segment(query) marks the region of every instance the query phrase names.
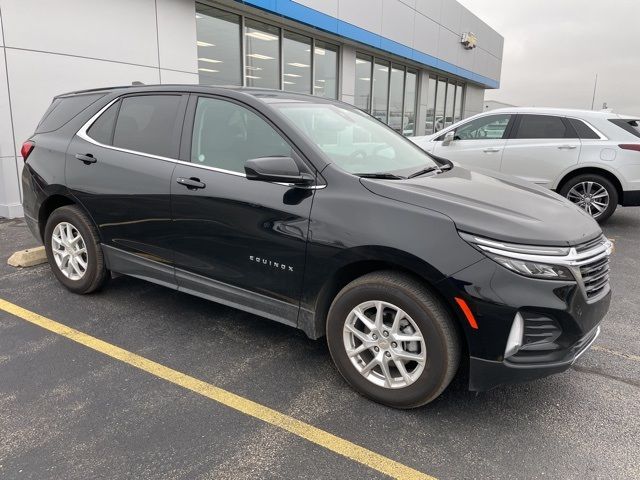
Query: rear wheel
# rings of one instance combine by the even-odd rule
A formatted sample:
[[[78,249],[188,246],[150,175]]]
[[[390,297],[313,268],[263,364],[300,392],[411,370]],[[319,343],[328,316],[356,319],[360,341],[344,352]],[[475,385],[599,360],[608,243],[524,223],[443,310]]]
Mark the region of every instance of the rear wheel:
[[[437,299],[419,282],[407,276],[392,272],[374,272],[349,283],[335,298],[329,312],[327,322],[327,339],[332,358],[341,374],[358,392],[380,403],[399,408],[414,408],[432,401],[448,386],[457,370],[460,358],[460,345],[455,329],[447,312]]]
[[[98,232],[84,212],[76,206],[63,206],[53,211],[47,221],[45,229],[45,248],[48,260],[54,275],[66,288],[75,293],[84,294],[92,292],[102,287],[108,278],[108,274],[99,242]]]
[[[601,175],[593,174],[583,174],[569,179],[562,187],[559,192],[563,196],[584,210],[598,222],[603,222],[611,216],[617,207],[618,201],[618,194],[617,190],[611,181]]]

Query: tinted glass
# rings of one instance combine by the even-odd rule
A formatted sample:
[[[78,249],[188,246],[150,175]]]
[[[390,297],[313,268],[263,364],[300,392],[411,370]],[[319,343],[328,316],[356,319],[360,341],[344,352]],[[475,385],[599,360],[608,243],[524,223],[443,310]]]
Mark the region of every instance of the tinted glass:
[[[405,74],[403,66],[392,65],[390,78],[389,101],[389,116],[388,123],[392,128],[398,132],[402,131],[403,122],[402,118],[403,114],[404,86],[404,78]]]
[[[457,85],[456,88],[455,112],[454,117],[454,123],[459,121],[462,119],[463,107],[463,100],[464,102],[463,93],[464,87],[461,85]]]
[[[146,95],[142,96],[124,98],[119,112],[115,128],[113,145],[122,148],[167,157],[174,157],[178,154],[175,142],[177,135],[177,118],[181,97],[176,95]]]
[[[415,123],[416,101],[417,73],[411,71],[407,71],[406,76],[404,101],[403,134],[409,136],[415,135]]]
[[[500,139],[504,138],[511,115],[491,115],[479,118],[464,124],[456,128],[454,138],[456,140],[481,140]],[[437,139],[442,140],[443,136]]]
[[[598,139],[600,138],[598,134],[584,122],[580,120],[571,118],[572,119],[568,119],[574,129],[577,133],[579,138],[584,139]]]
[[[322,97],[333,98],[337,98],[337,71],[338,47],[321,41],[316,41],[314,51],[314,69],[315,75],[314,94]]]
[[[370,111],[371,79],[372,61],[371,57],[358,54],[356,58],[356,72],[355,95],[355,105],[359,108],[369,113]]]
[[[260,157],[279,156],[291,156],[291,148],[273,128],[255,113],[239,105],[226,101],[208,98],[199,98],[197,106],[192,139],[191,161],[194,163],[236,172],[244,173],[244,165],[247,160]]]
[[[100,98],[106,94],[100,93],[98,94],[84,94],[65,97],[55,99],[45,113],[36,130],[35,133],[49,132],[56,130],[73,118],[79,113]]]
[[[92,125],[88,130],[87,134],[96,141],[105,145],[111,145],[113,138],[114,129],[116,116],[118,112],[119,102],[116,102],[107,109]]]
[[[446,103],[444,127],[450,126],[453,122],[454,112],[454,107],[456,87],[454,83],[448,83]]]
[[[210,85],[242,85],[241,75],[240,28],[240,16],[226,12],[204,5],[196,4],[196,23],[199,83]]]
[[[280,89],[279,44],[279,38],[280,32],[279,28],[249,19],[245,19],[246,68],[245,77],[247,86]]]
[[[628,132],[640,138],[640,120],[628,119],[610,119],[609,121],[613,123]]]
[[[519,127],[515,138],[524,139],[543,139],[566,138],[567,134],[567,129],[561,117],[544,115],[522,115]]]
[[[388,96],[389,78],[389,63],[381,60],[375,60],[373,79],[373,96],[372,115],[382,122],[387,123],[388,114],[387,109]]]
[[[275,103],[271,104],[288,118],[301,132],[314,143],[338,166],[347,172],[356,173],[397,172],[402,174],[411,173],[424,167],[435,165],[432,159],[410,141],[359,110],[333,104],[287,103]]]
[[[430,77],[428,82],[427,97],[427,114],[425,126],[425,134],[431,134],[435,132],[434,128],[435,124],[434,122],[435,110],[436,96],[437,82],[434,77]]]
[[[283,90],[301,93],[311,93],[311,39],[294,33],[285,32],[283,42],[283,57],[284,61],[283,84]]]

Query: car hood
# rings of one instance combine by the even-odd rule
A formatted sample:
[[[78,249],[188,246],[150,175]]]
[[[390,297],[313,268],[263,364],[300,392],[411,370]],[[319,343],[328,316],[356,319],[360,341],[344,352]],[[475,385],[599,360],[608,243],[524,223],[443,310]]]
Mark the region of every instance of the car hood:
[[[436,175],[404,180],[361,179],[361,183],[374,194],[439,212],[451,218],[459,230],[502,241],[526,244],[563,246],[574,245],[593,239],[602,233],[598,224],[585,212],[562,197],[542,187],[503,174],[481,170],[470,170],[457,166],[450,170]]]

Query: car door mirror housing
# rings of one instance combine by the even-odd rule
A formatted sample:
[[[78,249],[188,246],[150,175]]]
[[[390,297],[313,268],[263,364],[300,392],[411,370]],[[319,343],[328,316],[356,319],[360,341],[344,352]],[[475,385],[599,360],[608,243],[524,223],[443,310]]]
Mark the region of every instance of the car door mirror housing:
[[[453,131],[449,131],[449,132],[445,134],[442,144],[442,146],[446,146],[450,145],[452,141],[454,141],[455,136],[455,132]]]
[[[313,183],[314,177],[310,173],[302,172],[294,159],[290,157],[261,157],[252,159],[246,161],[244,167],[247,179],[260,181],[271,182],[286,183],[298,185],[307,185]]]

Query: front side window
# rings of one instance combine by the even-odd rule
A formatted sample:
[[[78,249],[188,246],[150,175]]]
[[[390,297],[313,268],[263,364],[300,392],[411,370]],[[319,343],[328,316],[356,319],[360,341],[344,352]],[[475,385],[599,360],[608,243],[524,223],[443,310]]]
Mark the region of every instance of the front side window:
[[[505,138],[506,130],[512,115],[504,114],[502,115],[492,115],[481,117],[459,126],[455,129],[454,140],[492,140]],[[445,136],[441,136],[437,140],[443,140]]]
[[[191,160],[194,164],[207,166],[235,172],[244,173],[244,165],[247,160],[260,157],[283,156],[291,156],[292,152],[289,145],[269,124],[255,113],[240,105],[228,101],[210,98],[202,97],[198,100],[195,117],[192,140]]]
[[[307,137],[336,165],[347,172],[358,174],[386,173],[405,174],[427,166],[435,166],[434,162],[427,154],[405,138],[359,110],[332,104],[292,103],[273,103],[273,107],[280,111],[301,133]]]
[[[176,140],[179,133],[179,122],[176,121],[180,107],[181,95],[142,95],[140,96],[126,97],[122,100],[115,127],[113,138],[113,146],[135,151],[173,158],[177,157],[177,144]]]
[[[567,128],[561,117],[546,115],[530,115],[526,114],[521,116],[520,124],[515,136],[515,138],[522,139],[547,139],[568,138]]]

